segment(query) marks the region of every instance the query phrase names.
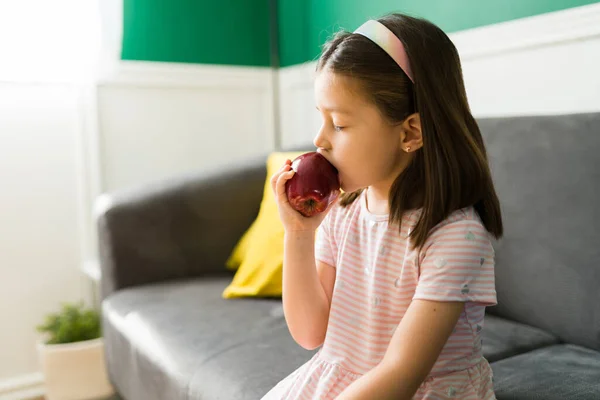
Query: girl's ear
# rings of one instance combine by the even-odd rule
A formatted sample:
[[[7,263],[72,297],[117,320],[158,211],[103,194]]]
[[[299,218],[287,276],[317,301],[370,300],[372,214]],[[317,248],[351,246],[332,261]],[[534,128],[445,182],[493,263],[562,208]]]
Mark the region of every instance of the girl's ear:
[[[420,115],[417,113],[413,113],[406,118],[401,124],[403,132],[402,147],[404,151],[410,152],[414,151],[422,147],[423,143],[422,136],[421,124]]]

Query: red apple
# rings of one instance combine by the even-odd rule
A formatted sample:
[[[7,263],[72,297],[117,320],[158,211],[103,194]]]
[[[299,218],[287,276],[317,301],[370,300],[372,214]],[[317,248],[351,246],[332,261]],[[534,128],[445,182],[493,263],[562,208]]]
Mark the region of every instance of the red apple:
[[[301,155],[292,161],[291,167],[296,172],[286,183],[286,195],[292,207],[306,217],[310,217],[326,210],[329,205],[336,199],[340,191],[340,184],[337,169],[324,157],[320,153],[314,152],[310,152]]]

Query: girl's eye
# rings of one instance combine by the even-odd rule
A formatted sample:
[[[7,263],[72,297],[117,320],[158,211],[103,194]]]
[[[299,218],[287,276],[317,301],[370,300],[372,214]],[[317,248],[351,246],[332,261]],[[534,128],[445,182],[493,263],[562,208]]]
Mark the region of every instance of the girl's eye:
[[[335,125],[334,124],[334,129],[336,132],[340,132],[343,128],[343,127]]]

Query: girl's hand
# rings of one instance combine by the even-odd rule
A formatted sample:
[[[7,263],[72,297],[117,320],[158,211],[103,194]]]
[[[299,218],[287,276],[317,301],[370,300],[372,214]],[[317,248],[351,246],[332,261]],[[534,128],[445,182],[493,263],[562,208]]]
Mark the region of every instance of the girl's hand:
[[[332,207],[337,201],[333,201],[327,209],[323,212],[310,217],[306,217],[291,207],[287,198],[285,186],[287,181],[292,178],[295,172],[291,167],[292,161],[288,159],[281,169],[271,177],[271,185],[279,211],[280,218],[283,224],[286,233],[297,232],[312,232],[314,233]]]

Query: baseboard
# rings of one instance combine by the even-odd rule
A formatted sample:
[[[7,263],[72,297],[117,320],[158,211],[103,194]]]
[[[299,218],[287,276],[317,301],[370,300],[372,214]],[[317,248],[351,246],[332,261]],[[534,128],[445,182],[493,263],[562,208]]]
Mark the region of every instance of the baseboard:
[[[43,396],[45,392],[44,389],[44,377],[42,373],[33,373],[1,381],[0,382],[0,400],[27,400]]]

